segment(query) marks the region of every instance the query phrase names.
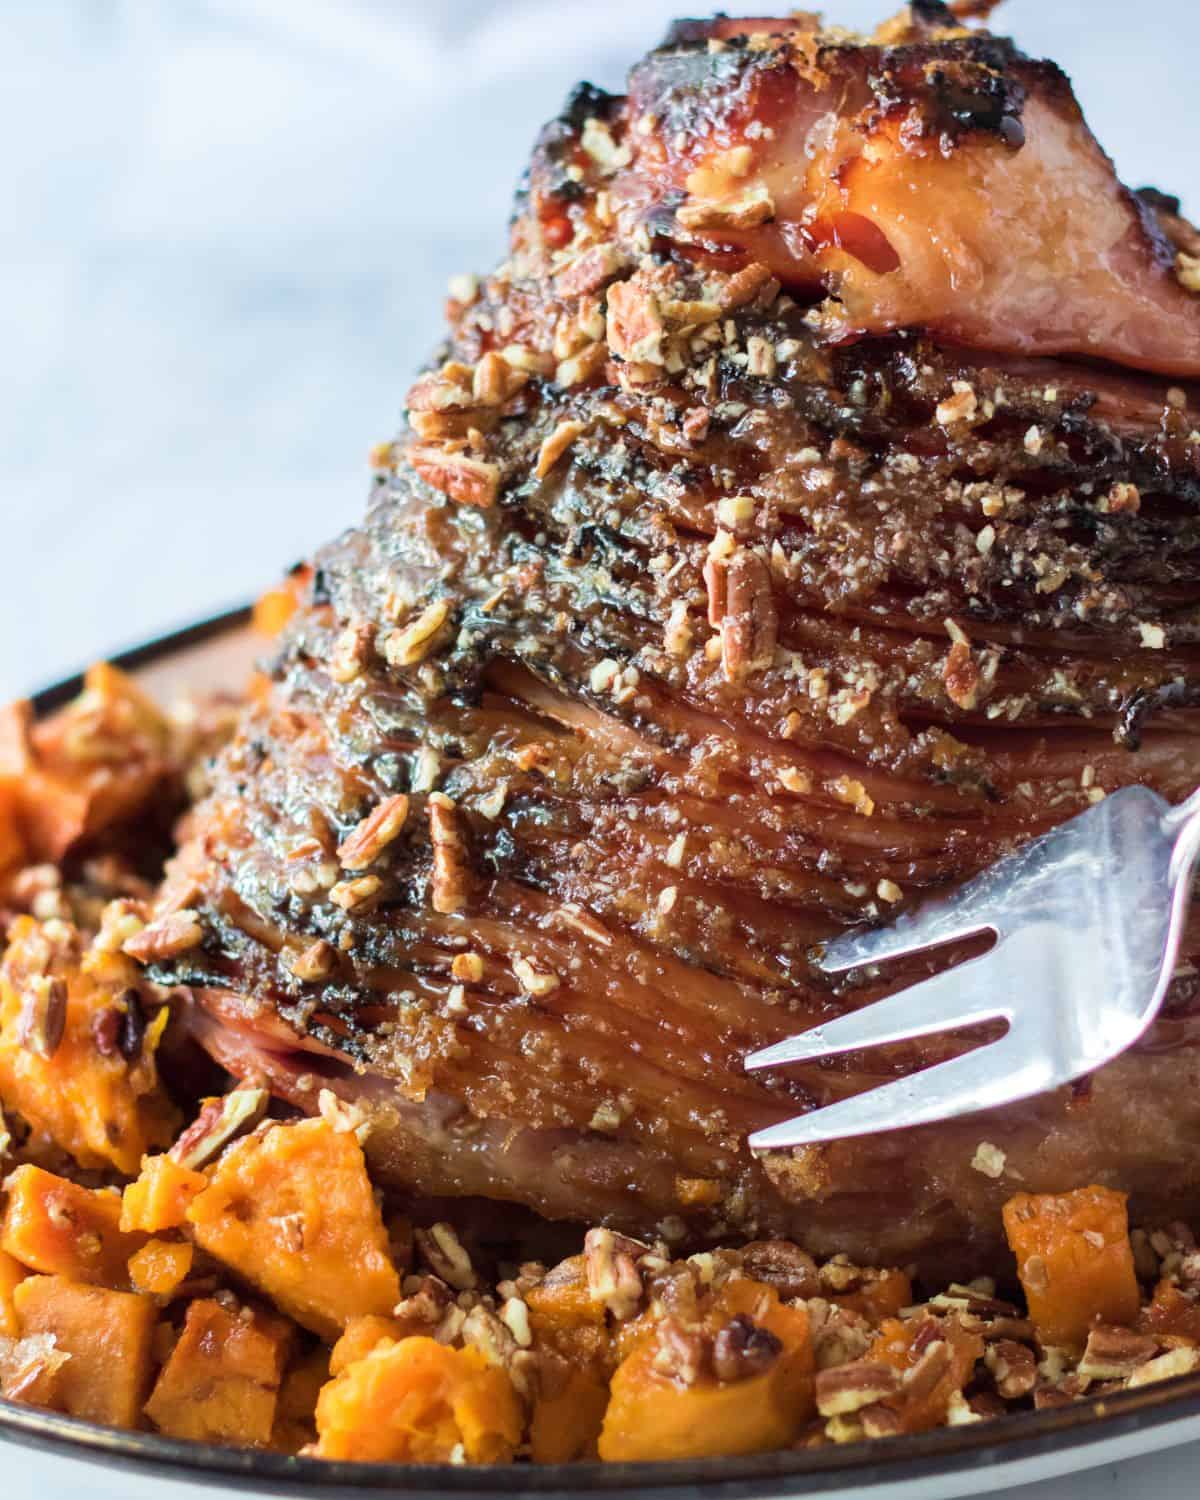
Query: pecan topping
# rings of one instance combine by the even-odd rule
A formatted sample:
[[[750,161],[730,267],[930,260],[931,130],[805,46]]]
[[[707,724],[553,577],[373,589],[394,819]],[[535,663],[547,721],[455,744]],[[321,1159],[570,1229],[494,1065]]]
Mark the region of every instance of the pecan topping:
[[[817,1296],[820,1288],[816,1264],[812,1257],[793,1243],[783,1240],[754,1241],[743,1248],[741,1265],[748,1275],[775,1288],[782,1300]]]
[[[632,1316],[640,1304],[643,1293],[642,1279],[637,1267],[637,1259],[648,1251],[646,1245],[603,1228],[590,1229],[585,1238],[585,1255],[589,1295],[592,1301],[603,1303],[619,1322]]]
[[[709,554],[703,569],[709,596],[709,623],[720,628],[722,664],[726,681],[738,682],[750,672],[770,666],[774,658],[777,639],[777,615],[772,591],[769,567],[757,553],[747,548],[736,547],[728,556]]]
[[[318,939],[302,951],[291,963],[291,971],[294,976],[304,982],[316,982],[327,978],[333,973],[337,963],[337,952],[330,943],[322,939]]]
[[[1007,1339],[988,1345],[985,1350],[984,1361],[994,1380],[997,1392],[1005,1400],[1017,1399],[1030,1393],[1037,1383],[1037,1369],[1033,1351],[1024,1345]]]
[[[17,1029],[18,1042],[29,1051],[47,1059],[53,1056],[62,1041],[66,1026],[68,993],[66,983],[61,977],[33,976],[23,987]]]
[[[709,1365],[712,1351],[710,1341],[702,1329],[687,1325],[673,1317],[666,1317],[658,1326],[659,1345],[654,1362],[657,1369],[686,1385],[693,1385],[705,1374]]]
[[[894,1395],[900,1390],[900,1378],[895,1368],[884,1363],[861,1360],[820,1371],[816,1377],[816,1397],[818,1413],[827,1417],[851,1414]]]
[[[501,472],[498,464],[432,445],[412,445],[407,452],[408,460],[417,475],[432,487],[463,503],[487,509],[494,504],[499,491]]]
[[[168,1153],[179,1164],[192,1170],[199,1170],[213,1161],[232,1140],[251,1131],[264,1117],[271,1097],[266,1090],[258,1088],[239,1088],[220,1098],[206,1101],[195,1121],[181,1134]]]
[[[388,634],[383,641],[384,656],[391,666],[401,668],[418,664],[431,654],[437,644],[451,613],[451,602],[444,598],[432,602],[409,624]]]
[[[465,908],[468,902],[470,889],[466,844],[459,827],[455,803],[441,792],[429,796],[428,813],[433,853],[432,886],[432,902],[434,910],[443,914],[453,914]]]
[[[738,1314],[723,1328],[719,1330],[713,1342],[712,1361],[714,1372],[721,1381],[732,1382],[758,1375],[770,1367],[782,1352],[782,1343],[773,1333],[755,1323],[746,1314]]]
[[[1150,1360],[1158,1351],[1158,1343],[1154,1338],[1112,1325],[1100,1324],[1089,1333],[1084,1354],[1078,1365],[1078,1374],[1083,1377],[1100,1380],[1121,1379],[1131,1374],[1134,1369]]]
[[[409,798],[402,793],[383,800],[364,818],[338,847],[337,853],[340,864],[347,870],[362,870],[369,866],[398,835],[405,825],[409,808]]]
[[[149,964],[180,955],[202,945],[204,934],[199,915],[196,911],[186,908],[157,918],[124,942],[123,951],[138,962]]]
[[[472,1290],[479,1284],[469,1255],[450,1224],[440,1221],[427,1230],[417,1228],[414,1232],[417,1248],[432,1271],[450,1286],[461,1291]]]

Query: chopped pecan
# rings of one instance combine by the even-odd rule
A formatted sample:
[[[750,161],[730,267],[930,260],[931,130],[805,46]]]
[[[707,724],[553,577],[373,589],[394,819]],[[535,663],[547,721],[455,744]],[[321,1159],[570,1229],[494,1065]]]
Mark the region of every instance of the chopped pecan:
[[[333,973],[338,961],[337,952],[331,944],[323,939],[318,939],[303,950],[291,963],[291,973],[303,982],[317,982],[327,978]]]
[[[655,1368],[686,1385],[695,1384],[707,1371],[711,1363],[712,1341],[701,1327],[687,1325],[677,1318],[668,1316],[658,1324],[657,1335],[658,1345],[654,1360]]]
[[[501,472],[499,465],[442,447],[418,444],[410,446],[406,456],[414,471],[433,488],[460,502],[487,509],[494,504],[499,491]]]
[[[41,1057],[48,1059],[53,1056],[62,1041],[66,1026],[68,993],[66,982],[61,978],[42,975],[31,977],[22,988],[17,1028],[17,1040],[23,1047]]]
[[[207,1100],[194,1122],[180,1135],[168,1153],[179,1165],[197,1171],[212,1162],[233,1139],[252,1130],[265,1116],[270,1096],[266,1090],[258,1088],[239,1088],[220,1098]]]
[[[451,615],[451,601],[444,598],[432,602],[413,620],[403,627],[389,633],[383,640],[383,654],[391,666],[399,668],[415,665],[425,660],[439,643]]]
[[[382,881],[376,875],[366,875],[355,879],[336,882],[328,892],[329,900],[335,905],[346,911],[351,911],[363,906],[379,893],[382,887]]]
[[[470,883],[466,844],[459,827],[455,802],[442,793],[432,793],[428,802],[428,813],[433,854],[431,892],[433,909],[442,914],[453,914],[464,909],[469,901]]]
[[[196,911],[186,908],[157,918],[125,941],[122,948],[125,953],[139,962],[149,964],[176,956],[199,947],[203,943],[204,933],[199,915]]]
[[[850,1414],[895,1395],[900,1390],[900,1378],[895,1368],[884,1363],[864,1359],[817,1372],[815,1389],[818,1413],[827,1417]]]
[[[775,209],[772,198],[764,185],[758,184],[749,187],[739,193],[719,199],[697,198],[677,209],[676,220],[686,230],[734,229],[752,228],[770,221],[774,217]]]
[[[607,298],[607,339],[611,351],[623,360],[637,364],[661,365],[664,360],[663,346],[665,327],[656,296],[640,277],[610,286]]]
[[[773,1364],[782,1351],[782,1344],[777,1336],[744,1314],[739,1314],[717,1332],[712,1345],[712,1367],[718,1379],[727,1382],[742,1380],[761,1374]]]
[[[642,1279],[637,1266],[638,1259],[647,1252],[648,1246],[604,1228],[590,1229],[585,1238],[585,1257],[589,1295],[592,1301],[603,1303],[619,1322],[631,1317],[640,1305],[643,1293]]]
[[[1014,1400],[1029,1394],[1037,1384],[1037,1365],[1032,1350],[1026,1346],[1011,1340],[1001,1340],[986,1347],[984,1355],[985,1365],[992,1375],[998,1394],[1006,1400]]]
[[[427,1229],[414,1230],[416,1245],[422,1257],[433,1272],[450,1286],[461,1291],[475,1289],[479,1283],[469,1255],[450,1223],[439,1222]]]
[[[741,1251],[743,1269],[754,1279],[774,1287],[783,1300],[818,1296],[820,1285],[816,1264],[813,1258],[795,1244],[784,1240],[753,1241]]]
[[[402,793],[383,799],[354,829],[337,848],[338,860],[344,868],[351,870],[366,869],[399,834],[405,825],[409,808],[409,798]]]
[[[541,444],[534,472],[536,478],[541,479],[547,476],[561,457],[587,429],[587,424],[573,419],[559,421],[553,430]]]
[[[1131,1374],[1134,1369],[1150,1360],[1158,1351],[1158,1342],[1153,1338],[1118,1326],[1101,1324],[1089,1332],[1084,1354],[1077,1368],[1077,1373],[1082,1377],[1095,1380],[1121,1379]]]
[[[727,681],[737,682],[750,672],[771,666],[776,648],[778,623],[768,564],[750,548],[738,547],[726,558],[709,554],[704,567],[704,576],[709,596],[709,623],[720,627],[723,670]]]

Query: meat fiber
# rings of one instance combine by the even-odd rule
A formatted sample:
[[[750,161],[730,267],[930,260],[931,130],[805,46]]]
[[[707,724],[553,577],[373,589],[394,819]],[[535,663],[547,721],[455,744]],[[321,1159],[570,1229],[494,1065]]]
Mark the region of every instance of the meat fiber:
[[[216,768],[213,794],[192,813],[159,906],[198,909],[206,943],[156,971],[197,993],[196,1032],[216,1058],[308,1109],[326,1086],[372,1110],[374,1166],[384,1179],[418,1193],[489,1195],[560,1217],[697,1239],[786,1233],[818,1252],[983,1267],[995,1256],[1004,1197],[1097,1181],[1129,1189],[1142,1216],[1200,1210],[1200,993],[1186,962],[1146,1043],[1075,1088],[967,1121],[754,1159],[744,1141],[757,1128],[961,1050],[961,1035],[750,1077],[741,1056],[883,993],[879,977],[834,989],[811,968],[810,946],[850,923],[883,921],[1118,787],[1138,781],[1182,798],[1200,778],[1200,312],[1177,205],[1122,189],[1059,73],[925,2],[865,41],[796,21],[685,23],[633,73],[627,99],[582,87],[541,137],[516,209],[511,258],[483,283],[453,283],[447,345],[408,395],[406,427],[381,464],[365,522],[316,556],[307,601],[281,640],[266,688]]]

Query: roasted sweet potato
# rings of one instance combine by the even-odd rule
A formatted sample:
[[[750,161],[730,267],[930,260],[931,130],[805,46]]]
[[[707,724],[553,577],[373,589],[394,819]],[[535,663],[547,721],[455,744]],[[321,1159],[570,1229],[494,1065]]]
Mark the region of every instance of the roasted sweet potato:
[[[353,1132],[336,1130],[322,1118],[273,1127],[234,1143],[211,1171],[211,1185],[193,1201],[187,1212],[197,1243],[271,1297],[284,1312],[323,1337],[334,1338],[354,1316],[390,1313],[400,1296],[399,1278],[388,1256],[386,1230],[367,1175],[362,1149]]]
[[[475,1464],[510,1461],[523,1435],[525,1411],[508,1375],[473,1348],[457,1350],[423,1337],[410,1337],[395,1343],[381,1342],[370,1354],[348,1366],[322,1390],[317,1408],[318,1456],[371,1461],[440,1462],[458,1458]]]
[[[16,779],[6,775],[0,767],[0,875],[27,863],[27,851],[19,820],[19,794]]]
[[[57,862],[82,839],[130,818],[158,792],[171,773],[167,723],[158,709],[126,674],[103,662],[87,670],[81,696],[45,720],[34,725],[26,704],[15,704],[5,711],[9,723],[0,738],[5,749],[0,774],[12,783],[18,805],[16,818],[30,859]]]
[[[1100,1322],[1122,1325],[1132,1323],[1138,1314],[1139,1294],[1129,1236],[1125,1194],[1095,1185],[1062,1194],[1017,1194],[1004,1205],[1003,1220],[1009,1244],[1017,1259],[1018,1271],[1032,1319],[1044,1343],[1069,1347],[1083,1346],[1091,1325]]]
[[[7,1180],[7,1201],[0,1230],[0,1248],[31,1270],[76,1281],[118,1289],[128,1287],[128,1259],[146,1242],[144,1235],[123,1233],[120,1228],[121,1197],[115,1190],[86,1188],[28,1163],[15,1169]]]
[[[11,925],[9,945],[0,964],[0,1098],[86,1168],[114,1167],[131,1175],[145,1152],[168,1143],[179,1118],[159,1083],[155,1053],[167,1012],[148,1018],[143,1001],[129,982],[133,966],[117,955],[85,953],[81,937],[67,924],[20,917]]]
[[[397,1342],[409,1333],[399,1319],[372,1314],[350,1320],[341,1336],[334,1345],[329,1358],[329,1368],[331,1376],[337,1376],[346,1368],[368,1354],[379,1344],[385,1340]]]
[[[170,1298],[185,1281],[190,1272],[194,1257],[194,1248],[190,1243],[153,1238],[134,1254],[128,1262],[129,1277],[134,1290],[163,1299]]]
[[[0,1336],[12,1338],[17,1337],[19,1328],[13,1296],[16,1287],[28,1273],[25,1267],[6,1251],[0,1250]]]
[[[141,1172],[135,1181],[126,1186],[123,1193],[120,1226],[123,1231],[141,1231],[152,1234],[180,1227],[186,1222],[187,1210],[193,1199],[209,1185],[205,1174],[181,1166],[168,1155],[160,1154],[143,1159]]]
[[[107,1425],[129,1428],[138,1426],[152,1371],[152,1348],[155,1320],[155,1306],[147,1297],[74,1282],[58,1276],[30,1276],[15,1289],[14,1298],[22,1338],[40,1334],[53,1335],[57,1349],[71,1356],[59,1374],[56,1396],[65,1412]]]
[[[540,1283],[525,1294],[530,1330],[541,1362],[530,1422],[530,1444],[534,1462],[567,1462],[594,1456],[609,1397],[609,1381],[618,1362],[617,1350],[606,1320],[604,1304],[589,1294],[584,1256],[575,1256],[561,1263]]]
[[[296,1360],[286,1372],[280,1389],[270,1447],[278,1451],[296,1454],[303,1447],[316,1441],[315,1414],[320,1392],[329,1379],[331,1368],[329,1351],[320,1346]]]
[[[881,1402],[895,1412],[900,1422],[899,1431],[911,1433],[929,1430],[945,1420],[952,1398],[965,1387],[985,1349],[981,1337],[965,1330],[955,1319],[939,1320],[931,1331],[928,1319],[905,1322],[892,1318],[884,1320],[866,1356],[868,1361],[891,1365],[907,1377],[901,1391]],[[909,1374],[920,1367],[919,1374]]]
[[[247,1446],[265,1446],[270,1443],[284,1366],[294,1338],[294,1328],[285,1320],[260,1308],[228,1306],[210,1298],[190,1303],[184,1328],[146,1403],[145,1412],[158,1429],[169,1436]]]
[[[671,1318],[649,1318],[612,1379],[611,1396],[599,1441],[599,1455],[605,1462],[715,1457],[778,1449],[792,1443],[814,1410],[813,1383],[814,1358],[806,1309],[782,1304],[775,1289],[748,1279],[728,1283],[702,1313],[701,1324],[679,1329]]]

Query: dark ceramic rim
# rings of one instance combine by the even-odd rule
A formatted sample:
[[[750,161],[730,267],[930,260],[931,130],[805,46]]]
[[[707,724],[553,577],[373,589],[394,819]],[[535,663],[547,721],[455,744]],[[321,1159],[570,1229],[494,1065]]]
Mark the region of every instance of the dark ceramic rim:
[[[234,1489],[267,1489],[278,1495],[308,1496],[318,1489],[330,1498],[372,1492],[427,1497],[449,1494],[477,1498],[529,1494],[560,1500],[585,1492],[624,1491],[647,1500],[712,1500],[739,1500],[832,1492],[852,1484],[862,1488],[945,1477],[965,1469],[997,1468],[1200,1418],[1199,1372],[1133,1390],[1053,1408],[912,1435],[822,1448],[719,1459],[647,1463],[474,1467],[333,1462],[174,1440],[150,1433],[113,1430],[55,1413],[0,1401],[0,1437],[66,1458],[87,1459],[181,1480],[218,1481]],[[251,610],[240,607],[113,656],[115,665],[134,669],[247,624]],[[80,691],[78,675],[35,694],[34,705],[45,713]]]

